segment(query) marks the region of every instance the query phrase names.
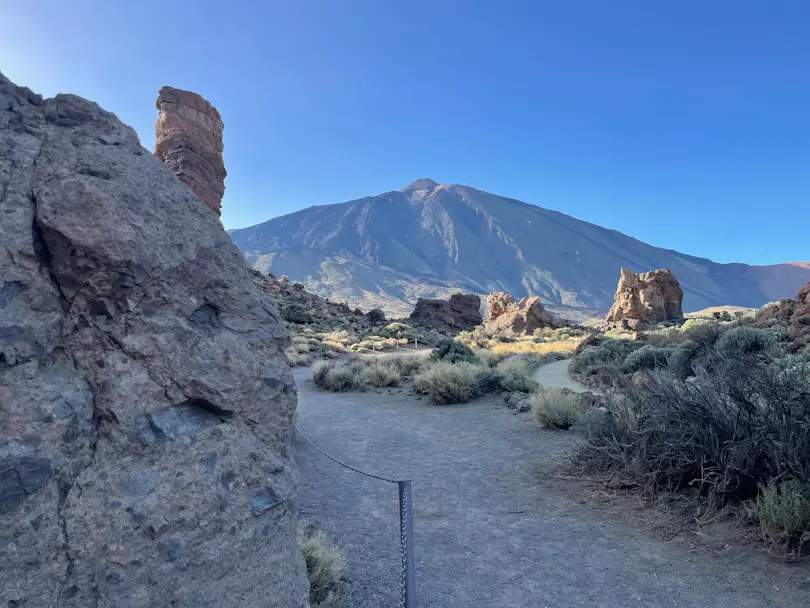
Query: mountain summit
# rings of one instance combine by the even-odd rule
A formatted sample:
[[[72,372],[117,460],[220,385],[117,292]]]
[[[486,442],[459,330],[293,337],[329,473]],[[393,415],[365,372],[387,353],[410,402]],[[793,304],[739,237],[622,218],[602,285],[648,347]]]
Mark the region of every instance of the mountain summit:
[[[793,294],[810,279],[810,268],[797,263],[762,266],[716,263],[710,260],[655,247],[628,236],[557,212],[460,185],[443,185],[424,177],[403,189],[334,205],[312,207],[244,229],[230,231],[232,239],[257,269],[287,275],[306,284],[312,291],[367,308],[380,306],[392,312],[409,312],[418,296],[443,297],[457,290],[486,294],[492,291],[509,291],[517,298],[538,294],[553,307],[607,310],[611,306],[621,267],[638,273],[668,267],[677,277],[684,291],[684,308],[687,312],[715,305],[758,306]]]

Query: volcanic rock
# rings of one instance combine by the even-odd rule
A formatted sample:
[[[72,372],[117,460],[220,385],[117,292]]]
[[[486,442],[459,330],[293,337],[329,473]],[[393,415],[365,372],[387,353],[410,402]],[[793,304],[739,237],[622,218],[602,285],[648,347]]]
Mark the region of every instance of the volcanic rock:
[[[511,294],[500,292],[494,292],[487,297],[487,312],[484,322],[485,331],[490,334],[497,334],[507,332],[518,334],[525,333],[531,333],[540,328],[558,328],[568,326],[567,322],[555,316],[543,307],[539,296],[523,298],[517,303]]]
[[[680,320],[683,316],[682,306],[683,292],[678,281],[670,270],[663,269],[637,274],[622,267],[620,279],[614,299],[614,303],[605,319],[606,324],[619,325],[628,329],[641,330],[662,322]]]
[[[227,174],[223,160],[223,122],[219,113],[213,105],[196,93],[165,86],[160,89],[156,104],[159,114],[155,127],[155,155],[165,163],[197,196],[209,208],[220,216],[222,199],[225,191],[224,180]]]
[[[408,318],[412,324],[446,333],[454,333],[471,330],[482,322],[480,307],[481,301],[478,295],[457,293],[452,295],[449,300],[419,298],[414,309]]]
[[[297,391],[282,352],[290,341],[274,301],[260,294],[243,259],[218,220],[159,160],[142,148],[135,131],[95,104],[70,94],[44,100],[0,76],[0,500],[0,606],[84,608],[89,606],[127,608],[183,606],[300,608],[309,605],[305,563],[296,543],[298,473],[290,452]]]

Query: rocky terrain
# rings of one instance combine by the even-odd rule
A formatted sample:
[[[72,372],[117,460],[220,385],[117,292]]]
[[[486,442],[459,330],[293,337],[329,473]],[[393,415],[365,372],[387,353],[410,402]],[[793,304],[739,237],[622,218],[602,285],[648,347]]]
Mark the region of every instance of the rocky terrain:
[[[684,295],[678,280],[670,270],[665,269],[636,274],[622,267],[621,274],[613,305],[605,318],[606,324],[634,330],[644,329],[668,321],[679,321],[683,319],[683,308],[682,304]]]
[[[308,605],[305,563],[295,543],[298,474],[290,451],[297,389],[282,355],[290,340],[276,305],[255,286],[249,269],[212,211],[172,173],[179,166],[169,158],[170,169],[141,146],[134,131],[95,104],[69,94],[46,100],[0,76],[0,341],[0,604],[9,607],[120,608],[185,606],[302,608]]]
[[[758,327],[784,327],[786,340],[789,348],[792,352],[797,352],[807,348],[810,343],[810,282],[800,289],[795,300],[789,298],[783,299],[766,307],[756,315],[754,325]]]
[[[484,330],[490,334],[497,334],[505,331],[516,334],[532,334],[536,329],[549,328],[555,329],[567,326],[568,323],[545,310],[539,297],[522,298],[518,303],[511,294],[501,292],[495,292],[486,297],[487,313],[484,322]]]
[[[485,295],[496,290],[511,293],[517,298],[539,295],[549,310],[581,319],[580,311],[605,313],[612,304],[619,268],[641,273],[653,268],[668,268],[677,276],[684,293],[683,308],[687,312],[718,305],[734,305],[758,308],[769,302],[791,296],[810,279],[810,266],[797,263],[766,266],[725,264],[649,245],[623,234],[546,209],[460,185],[441,185],[429,180],[419,180],[406,188],[339,204],[311,207],[255,226],[230,232],[232,239],[257,269],[286,275],[305,284],[308,289],[338,301],[349,300],[365,310],[380,306],[390,313],[407,316],[418,298],[446,298],[458,291]]]
[[[218,111],[206,100],[196,93],[165,86],[160,89],[156,104],[159,114],[155,127],[155,156],[161,160],[214,212],[221,215],[221,202],[225,191],[224,180],[227,174],[223,160],[223,136],[224,124]]]
[[[468,331],[473,329],[482,322],[482,316],[480,311],[481,303],[480,297],[474,294],[467,294],[455,293],[448,300],[419,298],[408,319],[412,324],[446,333],[457,333],[461,331]]]

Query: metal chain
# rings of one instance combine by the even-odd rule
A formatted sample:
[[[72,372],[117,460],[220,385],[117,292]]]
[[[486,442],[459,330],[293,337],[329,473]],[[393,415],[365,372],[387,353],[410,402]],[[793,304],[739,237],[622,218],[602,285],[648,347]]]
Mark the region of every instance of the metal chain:
[[[390,483],[399,484],[398,480],[366,472],[351,466],[335,458],[323,450],[318,446],[304,433],[300,429],[294,422],[293,425],[297,432],[311,445],[330,460],[343,467],[354,472],[371,478]]]

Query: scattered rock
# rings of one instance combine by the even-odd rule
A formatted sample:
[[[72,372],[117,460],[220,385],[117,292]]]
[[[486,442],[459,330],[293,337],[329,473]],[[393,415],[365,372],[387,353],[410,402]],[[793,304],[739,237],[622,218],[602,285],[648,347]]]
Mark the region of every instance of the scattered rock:
[[[206,206],[219,215],[221,214],[221,203],[225,190],[224,180],[227,174],[223,160],[223,135],[224,125],[218,111],[206,100],[196,93],[165,86],[160,89],[156,104],[159,114],[155,127],[155,156],[164,162],[197,196]]]
[[[452,295],[449,300],[419,298],[408,320],[413,324],[447,334],[453,334],[463,331],[469,331],[482,322],[480,307],[481,301],[478,295],[457,293]]]
[[[505,401],[508,407],[512,408],[515,413],[522,413],[531,410],[531,395],[526,393],[518,392],[505,393]]]
[[[158,160],[141,147],[135,131],[92,102],[67,94],[44,100],[0,77],[0,333],[0,605],[74,608],[90,606],[266,606],[282,608],[307,606],[306,566],[296,544],[297,474],[290,447],[297,391],[282,353],[290,340],[274,302],[258,292],[243,258],[214,214]],[[272,487],[274,500],[261,514],[252,509],[252,497]],[[262,535],[267,525],[277,531],[270,538]]]
[[[633,330],[642,330],[663,322],[680,320],[683,316],[682,306],[683,292],[674,274],[668,268],[637,274],[623,268],[613,304],[605,319],[605,324]]]
[[[485,331],[492,335],[507,332],[516,334],[531,333],[540,328],[549,327],[554,329],[569,326],[566,321],[555,316],[543,307],[539,296],[524,298],[516,303],[512,295],[504,292],[494,292],[487,297],[487,311],[484,323]]]

